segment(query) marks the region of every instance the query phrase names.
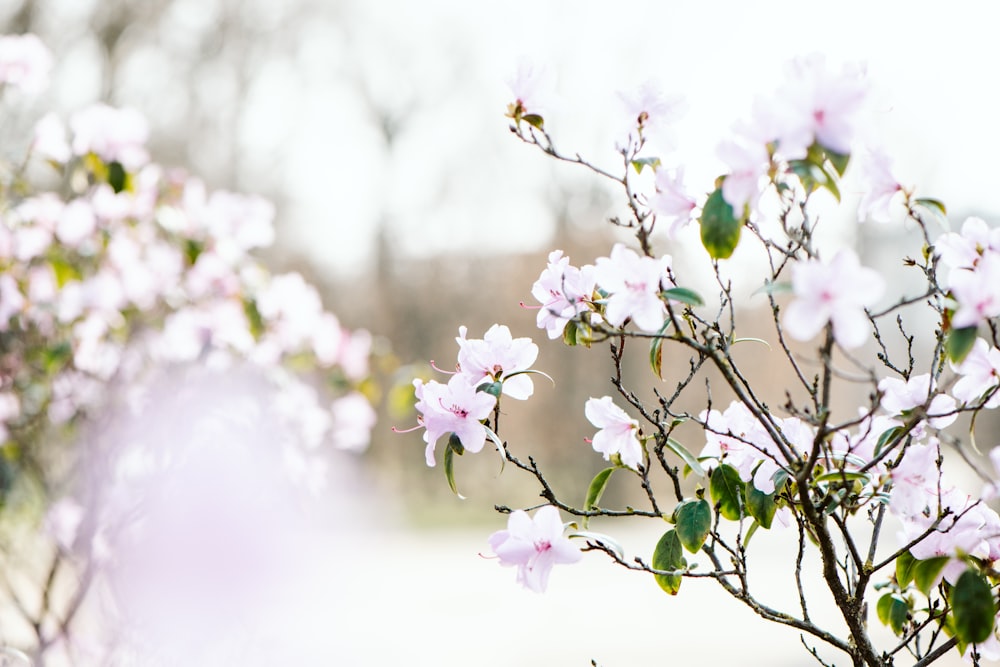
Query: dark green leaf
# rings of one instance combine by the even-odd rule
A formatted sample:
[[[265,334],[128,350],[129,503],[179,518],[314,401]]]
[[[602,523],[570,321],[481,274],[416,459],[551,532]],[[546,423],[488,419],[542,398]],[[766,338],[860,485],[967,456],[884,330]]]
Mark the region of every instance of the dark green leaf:
[[[928,595],[940,576],[949,559],[946,555],[925,560],[917,561],[914,566],[913,575],[913,579],[916,586],[924,595]]]
[[[706,474],[698,459],[680,443],[672,438],[667,438],[666,446],[684,461],[691,469],[694,473],[700,477],[704,477]]]
[[[732,255],[739,241],[743,223],[742,216],[737,218],[730,204],[725,201],[720,187],[710,195],[703,208],[700,224],[702,244],[713,259],[726,259]]]
[[[887,444],[898,436],[903,430],[901,426],[895,426],[883,432],[878,438],[876,446],[874,450],[873,457],[878,457],[879,455]]]
[[[710,505],[705,499],[692,499],[679,504],[674,512],[674,517],[677,535],[683,547],[692,553],[697,553],[705,542],[710,531],[712,518]]]
[[[770,529],[774,517],[777,509],[774,493],[766,494],[756,488],[751,482],[746,485],[746,496],[748,513],[765,529]]]
[[[606,468],[598,473],[593,479],[589,486],[586,497],[584,510],[588,511],[594,508],[600,500],[601,497],[615,468]],[[588,526],[590,517],[584,516],[581,521],[583,529]]]
[[[949,359],[956,364],[961,362],[971,350],[974,345],[977,335],[977,327],[973,326],[956,329],[951,329],[948,334],[946,342],[946,348]]]
[[[120,162],[115,161],[107,164],[107,177],[108,183],[116,193],[120,193],[128,188],[128,174]]]
[[[666,330],[671,326],[671,320],[668,319],[657,332],[658,336],[652,339],[650,347],[650,364],[653,371],[662,380],[662,347],[665,339],[664,337]]]
[[[897,594],[887,593],[878,600],[877,607],[877,611],[878,617],[883,624],[890,627],[897,636],[901,635],[908,616],[909,610],[907,602]]]
[[[631,163],[637,173],[641,173],[644,167],[648,166],[654,170],[661,165],[661,160],[657,157],[646,157],[634,159]]]
[[[451,433],[448,444],[445,449],[444,456],[444,470],[449,487],[455,495],[464,500],[464,496],[457,491],[457,487],[454,476],[454,456],[464,454],[464,448],[456,434]]]
[[[651,563],[653,569],[672,572],[684,569],[686,565],[680,540],[675,530],[671,529],[664,534],[658,542],[655,548]],[[677,595],[683,577],[679,574],[656,574],[654,576],[659,586],[670,595]]]
[[[760,525],[755,519],[751,524],[745,535],[743,539],[743,546],[745,550],[748,546],[751,539],[756,532],[760,527]]]
[[[984,642],[992,633],[997,612],[997,607],[994,595],[989,584],[980,573],[970,568],[965,571],[959,578],[951,592],[950,599],[956,637],[966,644]]]
[[[703,299],[694,291],[690,289],[682,287],[675,287],[663,291],[661,294],[662,297],[689,305],[694,306],[700,306],[704,305]]]
[[[833,482],[856,481],[861,481],[867,484],[871,479],[870,474],[853,471],[848,471],[835,470],[819,475],[815,479],[816,482]]]
[[[713,503],[722,517],[736,521],[741,519],[744,515],[743,507],[744,485],[737,470],[728,464],[722,464],[713,470],[710,480],[710,492]]]
[[[905,551],[896,559],[896,578],[898,585],[902,588],[904,588],[913,580],[915,568],[918,562],[909,551]]]

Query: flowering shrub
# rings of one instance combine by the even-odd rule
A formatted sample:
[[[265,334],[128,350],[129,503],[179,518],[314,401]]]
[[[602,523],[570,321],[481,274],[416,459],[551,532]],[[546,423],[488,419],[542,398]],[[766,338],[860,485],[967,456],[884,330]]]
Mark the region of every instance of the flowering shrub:
[[[557,160],[580,165],[623,189],[628,216],[611,221],[634,233],[634,245],[616,244],[606,256],[579,267],[556,249],[530,291],[538,303],[537,326],[568,346],[608,346],[615,396],[596,386],[582,413],[596,429],[592,447],[612,463],[588,485],[581,504],[556,493],[536,461],[502,439],[498,422],[505,396],[521,399],[538,350],[525,339],[513,340],[499,324],[478,341],[461,332],[457,371],[447,385],[416,380],[417,407],[431,466],[435,442],[447,435],[444,474],[455,490],[454,457],[493,442],[507,463],[537,479],[543,505],[510,512],[509,526],[488,540],[500,564],[518,567],[518,581],[536,592],[544,589],[552,566],[579,560],[566,539],[575,538],[580,551],[599,551],[621,566],[649,574],[666,593],[677,595],[686,577],[709,578],[764,619],[794,627],[817,662],[839,650],[855,665],[895,665],[907,651],[916,665],[927,665],[956,649],[974,663],[1000,657],[996,628],[1000,517],[985,501],[996,495],[993,474],[982,471],[969,456],[978,413],[999,406],[1000,236],[983,221],[971,217],[958,232],[948,231],[945,205],[896,182],[886,156],[861,144],[867,83],[860,67],[831,68],[820,56],[791,62],[786,83],[754,106],[752,117],[718,147],[727,170],[699,197],[684,185],[683,166],[671,163],[671,124],[680,104],[648,87],[621,96],[628,122],[613,133],[620,166],[610,169],[556,148],[545,117],[551,94],[543,71],[523,64],[511,86],[516,98],[508,107],[512,135]],[[901,216],[924,243],[921,256],[902,258],[923,286],[901,295],[849,248],[834,252],[816,239],[819,206],[839,198],[847,169],[858,175],[864,191],[857,217],[875,222]],[[800,609],[778,610],[762,602],[748,586],[747,552],[771,529],[797,532],[797,549],[787,554],[788,571],[799,591]],[[728,261],[737,250],[760,257],[755,274],[738,278],[760,282],[755,298],[767,300],[773,331],[767,340],[741,338],[742,304],[737,303]],[[672,524],[648,555],[629,559],[611,537],[587,530],[590,518],[644,517]],[[717,287],[714,300],[700,295],[663,250],[695,224]],[[823,580],[846,627],[846,634],[817,625],[811,617],[801,573],[803,557],[814,550],[820,556]],[[734,349],[759,344],[773,374],[779,366],[792,378],[781,406],[768,405]],[[981,493],[957,487],[942,455],[956,449],[987,484]],[[642,491],[647,506],[615,508],[600,504],[610,480],[622,478]],[[622,374],[624,347],[647,345],[652,375],[637,381]],[[869,390],[857,409],[843,410],[832,401],[846,383]],[[870,615],[889,628],[897,639],[879,646],[869,633]],[[664,350],[682,350],[687,363],[666,365]],[[971,423],[967,441],[950,429]],[[679,407],[699,396],[700,412]],[[729,405],[716,405],[716,394],[731,394]],[[912,324],[929,313],[933,327]],[[670,498],[654,491],[666,480]],[[655,401],[640,398],[651,383]],[[557,527],[558,511],[572,519]]]
[[[318,291],[295,272],[272,276],[252,253],[273,243],[273,205],[260,198],[207,189],[196,177],[152,163],[144,144],[150,131],[139,112],[96,104],[70,115],[68,127],[53,113],[39,119],[23,159],[0,167],[0,504],[26,506],[33,497],[48,507],[45,526],[58,549],[41,591],[43,605],[17,605],[36,634],[35,657],[69,638],[71,623],[94,578],[108,570],[126,618],[177,601],[176,580],[144,563],[173,561],[178,579],[189,576],[199,553],[219,560],[199,583],[189,583],[195,600],[205,603],[204,581],[233,578],[231,591],[242,590],[264,570],[237,570],[231,563],[267,551],[259,539],[270,505],[236,535],[220,531],[222,496],[261,503],[274,470],[282,470],[293,486],[306,489],[322,484],[321,442],[354,451],[365,448],[376,415],[362,392],[367,381],[371,339],[366,331],[348,331],[322,304]],[[0,36],[0,85],[8,95],[33,95],[43,89],[53,58],[35,36]],[[67,563],[76,566],[81,584],[60,609],[49,588],[58,570]],[[52,462],[54,449],[72,433],[85,437],[71,475]],[[127,636],[127,624],[118,619],[118,637]],[[232,480],[254,479],[252,490]],[[140,581],[146,596],[134,598]]]

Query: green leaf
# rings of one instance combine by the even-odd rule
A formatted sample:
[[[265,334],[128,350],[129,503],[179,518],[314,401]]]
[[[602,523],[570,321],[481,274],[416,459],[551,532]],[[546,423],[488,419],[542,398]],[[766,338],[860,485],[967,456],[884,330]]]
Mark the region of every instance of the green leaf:
[[[571,346],[582,345],[590,349],[593,338],[593,331],[591,326],[585,322],[574,320],[570,320],[566,325],[563,331],[563,340],[566,345]]]
[[[877,612],[879,620],[885,625],[890,627],[897,636],[901,636],[909,613],[909,607],[906,601],[902,597],[897,594],[887,593],[878,600],[877,607]]]
[[[819,475],[815,479],[816,482],[832,482],[861,481],[866,484],[871,480],[870,474],[853,471],[848,471],[835,470]]]
[[[913,579],[916,586],[924,595],[928,595],[935,584],[948,561],[950,557],[944,556],[918,561],[917,561],[914,567],[913,574]]]
[[[990,585],[980,573],[970,568],[961,575],[952,590],[950,596],[955,632],[958,639],[966,644],[982,642],[989,638],[993,631],[997,609],[995,598]]]
[[[107,179],[108,183],[112,188],[116,194],[126,190],[129,186],[129,176],[123,165],[119,162],[115,161],[107,164]]]
[[[454,476],[454,456],[457,455],[461,456],[464,452],[464,447],[456,434],[452,433],[450,437],[444,453],[444,471],[449,486],[453,493],[460,499],[466,499],[463,495],[458,492]]]
[[[703,208],[700,224],[702,244],[713,259],[727,259],[732,255],[739,241],[743,223],[742,218],[737,218],[730,204],[726,202],[720,186],[710,195]]]
[[[686,565],[680,540],[675,530],[671,529],[662,536],[656,546],[652,558],[651,565],[653,569],[665,571],[675,571],[684,569]],[[679,574],[657,574],[653,576],[660,587],[670,595],[677,595],[683,577]]]
[[[751,539],[760,527],[760,525],[755,519],[751,524],[745,535],[743,539],[743,546],[745,550],[748,547]]]
[[[946,350],[949,358],[953,363],[957,364],[961,362],[971,350],[974,345],[977,335],[977,326],[971,326],[957,329],[951,329],[948,334],[946,342]]]
[[[259,339],[263,333],[265,328],[265,323],[255,300],[251,298],[245,298],[243,302],[245,315],[247,319],[250,333],[255,339]]]
[[[532,126],[538,129],[542,129],[544,124],[544,120],[542,116],[538,114],[525,114],[520,118]]]
[[[772,349],[769,343],[762,339],[754,337],[741,337],[733,340],[731,344],[735,344],[743,342],[756,342],[762,344],[768,348],[768,351]]]
[[[655,170],[661,165],[661,160],[657,157],[646,157],[642,158],[633,159],[631,163],[637,173],[642,173],[643,168],[647,166]]]
[[[661,292],[661,296],[665,298],[683,303],[692,306],[701,306],[705,304],[701,296],[694,291],[690,289],[682,287],[674,287]]]
[[[938,199],[930,198],[919,198],[914,201],[915,204],[928,209],[944,217],[947,217],[947,211],[944,203]]]
[[[502,390],[502,382],[495,381],[493,382],[486,382],[480,385],[476,389],[477,392],[482,392],[487,393],[497,398],[500,397]]]
[[[836,152],[829,149],[824,149],[827,157],[839,176],[843,176],[849,163],[850,155]]]
[[[770,529],[774,517],[777,509],[774,493],[766,494],[759,490],[751,483],[746,484],[746,496],[748,513],[765,529]]]
[[[614,467],[601,470],[593,479],[589,486],[585,501],[584,510],[588,511],[595,507],[603,494],[611,476],[615,469]],[[588,527],[590,516],[584,516],[581,521],[583,529]]]
[[[914,576],[915,567],[919,561],[916,560],[909,551],[905,551],[896,559],[896,578],[898,585],[903,589],[913,580]]]
[[[737,470],[728,464],[722,464],[713,470],[710,480],[710,492],[713,503],[722,517],[729,520],[738,521],[744,516],[743,504],[744,492],[744,485]]]
[[[771,294],[779,294],[792,293],[794,289],[792,284],[788,282],[777,282],[765,281],[764,285],[753,292],[750,296],[754,296],[760,293]]]
[[[666,331],[671,325],[671,320],[667,319],[657,333],[657,337],[653,338],[650,347],[650,364],[653,371],[662,380],[662,348],[665,338]]]
[[[79,269],[70,263],[59,259],[52,259],[51,266],[56,278],[57,286],[61,288],[71,281],[78,281],[82,279],[82,275]]]
[[[697,458],[680,443],[672,438],[667,437],[666,446],[684,461],[691,469],[698,477],[703,477],[707,474]]]
[[[579,538],[600,543],[612,550],[617,555],[619,559],[624,559],[625,555],[622,547],[616,540],[605,534],[589,531],[582,530],[568,534],[566,538]]]
[[[900,434],[904,429],[900,426],[895,426],[883,432],[878,439],[874,450],[873,457],[878,457],[881,452],[886,445]]]
[[[701,548],[710,532],[712,517],[709,502],[703,499],[693,499],[679,503],[674,512],[674,518],[677,536],[685,549],[692,553],[697,553]]]

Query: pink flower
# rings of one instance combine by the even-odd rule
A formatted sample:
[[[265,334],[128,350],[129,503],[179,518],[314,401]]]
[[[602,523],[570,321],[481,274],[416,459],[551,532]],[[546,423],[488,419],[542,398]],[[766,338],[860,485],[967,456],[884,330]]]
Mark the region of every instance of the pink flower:
[[[618,454],[623,465],[636,469],[643,460],[643,451],[637,436],[639,424],[620,408],[614,404],[610,396],[605,396],[599,399],[589,398],[585,405],[585,415],[592,425],[600,429],[593,438],[592,443],[594,450],[603,453],[605,460],[609,460],[612,454]]]
[[[667,152],[675,148],[676,142],[672,125],[683,115],[685,108],[684,100],[678,95],[665,95],[657,84],[648,80],[634,91],[618,93],[624,119],[622,123],[623,128],[616,140],[616,145],[620,151],[632,144],[638,144],[640,137],[655,151]]]
[[[331,407],[332,421],[332,439],[335,446],[341,449],[359,452],[365,450],[369,443],[372,429],[376,421],[376,414],[369,400],[356,391],[334,400]]]
[[[526,58],[521,58],[514,73],[507,81],[509,87],[516,101],[511,105],[517,110],[518,116],[529,114],[543,116],[552,110],[554,96],[552,92],[554,86],[551,72],[547,67],[533,62]]]
[[[883,395],[879,405],[890,414],[896,416],[920,406],[925,405],[932,394],[933,388],[929,373],[911,377],[907,382],[897,378],[883,378],[878,385],[878,389]],[[930,425],[935,428],[945,428],[957,419],[955,400],[946,394],[935,394],[927,409]]]
[[[955,370],[962,377],[955,383],[951,394],[965,405],[976,405],[987,392],[996,388],[1000,385],[1000,350],[987,344],[982,338],[977,338],[973,347],[963,361]],[[1000,391],[995,391],[983,407],[990,409],[1000,406]]]
[[[91,204],[84,199],[77,198],[66,204],[61,213],[55,229],[56,235],[61,242],[70,247],[75,248],[93,235],[97,227],[97,222]]]
[[[962,328],[976,326],[986,319],[1000,315],[1000,253],[986,252],[978,261],[974,269],[956,269],[949,274],[948,282],[951,294],[957,303],[957,308],[951,319],[951,323],[954,328]]]
[[[720,144],[717,150],[718,155],[731,171],[723,180],[722,189],[723,198],[733,209],[736,216],[741,218],[747,205],[752,209],[756,208],[761,192],[761,182],[766,176],[770,161],[766,145],[758,142],[738,142],[729,140]]]
[[[486,432],[481,420],[486,419],[496,404],[496,398],[485,392],[479,392],[462,374],[454,374],[446,386],[434,381],[424,383],[419,379],[414,380],[415,393],[418,400],[416,408],[421,414],[418,420],[425,428],[424,439],[427,445],[425,454],[427,465],[431,467],[435,465],[435,445],[442,435],[454,432],[466,450],[474,453],[481,451],[486,439]]]
[[[870,330],[865,308],[874,304],[882,295],[885,285],[881,276],[872,269],[861,266],[853,250],[843,248],[828,265],[818,260],[809,260],[792,266],[793,287],[796,298],[787,308],[783,321],[786,331],[795,339],[804,341],[813,338],[828,322],[832,323],[835,341],[846,349],[860,347],[868,337]]]
[[[48,84],[48,77],[53,64],[53,55],[35,34],[0,36],[0,85],[10,85],[32,95],[42,92]]]
[[[609,293],[605,313],[607,321],[618,328],[629,318],[643,331],[655,332],[663,325],[666,309],[660,295],[664,283],[671,284],[667,272],[671,265],[671,256],[665,255],[657,259],[639,255],[619,243],[613,247],[610,258],[597,258],[595,275],[598,285]]]
[[[923,513],[930,504],[936,512],[940,475],[937,465],[939,453],[937,446],[929,445],[913,445],[908,448],[899,463],[891,470],[892,486],[889,506],[897,516],[914,517]]]
[[[862,169],[862,182],[867,189],[858,206],[858,221],[862,222],[869,219],[878,222],[889,222],[892,218],[890,208],[893,200],[902,188],[891,172],[889,157],[883,153],[872,153],[861,163]]]
[[[91,153],[95,154],[106,162],[119,162],[127,169],[136,169],[146,163],[149,158],[145,145],[148,138],[148,126],[144,117],[134,109],[117,109],[98,103],[77,112],[69,119],[73,135],[72,147],[75,154],[81,156]]]
[[[940,258],[941,262],[953,268],[973,269],[984,254],[991,251],[1000,253],[1000,228],[991,229],[983,219],[976,217],[969,217],[964,221],[960,233],[951,232],[943,234],[934,241],[934,254]]]
[[[61,164],[68,162],[72,154],[66,138],[66,131],[62,122],[53,111],[44,115],[34,126],[34,136],[31,146],[32,152],[44,158]]]
[[[538,346],[526,337],[513,339],[508,326],[494,324],[486,333],[483,339],[466,339],[467,327],[461,326],[456,340],[460,346],[458,357],[460,371],[474,387],[486,382],[502,381],[502,393],[522,401],[533,395],[533,384],[529,375],[511,375],[529,369],[538,356]]]
[[[549,339],[555,339],[562,335],[567,323],[579,314],[588,311],[596,284],[593,266],[589,265],[579,268],[569,265],[569,258],[563,256],[562,250],[554,250],[549,254],[547,267],[532,286],[532,295],[541,305],[537,318],[537,327],[546,329]]]
[[[582,557],[582,551],[563,536],[564,528],[557,508],[548,504],[538,509],[533,519],[523,510],[513,511],[508,520],[508,529],[495,532],[489,537],[489,544],[503,566],[517,566],[517,582],[535,592],[545,592],[552,567],[557,564],[570,564],[578,562]]]
[[[674,240],[682,229],[691,221],[692,212],[696,205],[696,200],[685,192],[683,168],[672,172],[665,169],[657,170],[655,179],[656,193],[650,197],[649,202],[651,208],[658,218],[668,223],[667,234],[669,239]]]

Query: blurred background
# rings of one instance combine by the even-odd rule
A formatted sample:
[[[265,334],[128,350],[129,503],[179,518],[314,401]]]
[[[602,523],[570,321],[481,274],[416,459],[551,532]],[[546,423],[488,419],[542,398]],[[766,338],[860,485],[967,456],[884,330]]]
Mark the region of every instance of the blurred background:
[[[407,391],[413,375],[429,377],[428,359],[447,369],[454,363],[459,324],[477,338],[496,321],[542,344],[537,366],[557,379],[554,387],[539,379],[531,402],[508,406],[504,435],[516,453],[534,453],[556,489],[575,499],[604,462],[582,440],[593,434],[582,415],[586,397],[609,393],[607,352],[544,344],[532,312],[520,309],[551,248],[561,248],[579,265],[607,253],[616,236],[606,219],[622,211],[622,197],[587,172],[548,159],[511,137],[503,112],[511,96],[505,84],[523,55],[551,67],[560,99],[545,123],[561,148],[614,169],[615,94],[653,78],[688,101],[677,156],[693,192],[706,192],[722,168],[713,151],[735,122],[748,115],[753,97],[777,86],[786,59],[818,50],[834,62],[865,61],[872,81],[873,137],[890,151],[899,180],[947,203],[955,226],[968,214],[995,215],[994,184],[1000,136],[995,130],[997,52],[992,45],[997,10],[985,3],[959,12],[920,2],[843,2],[807,8],[798,2],[601,2],[560,0],[529,4],[440,0],[0,0],[0,33],[36,32],[58,57],[51,89],[35,106],[68,112],[97,100],[139,109],[151,122],[153,159],[198,173],[211,186],[267,196],[277,205],[278,242],[267,259],[275,270],[298,270],[320,287],[326,304],[349,326],[372,330],[382,357],[381,418],[365,455],[333,455],[324,524],[331,542],[315,558],[315,608],[292,616],[296,643],[324,645],[333,664],[540,665],[621,665],[747,663],[747,643],[767,652],[767,664],[806,664],[807,658],[792,632],[764,626],[706,584],[694,581],[677,599],[667,598],[649,579],[611,567],[598,555],[555,573],[547,596],[516,590],[512,573],[478,557],[490,533],[506,524],[491,506],[535,504],[537,488],[512,470],[499,477],[496,456],[462,457],[456,467],[465,502],[451,496],[440,469],[426,469],[419,434],[394,435],[389,427],[415,424]],[[833,217],[832,242],[859,244],[865,262],[895,276],[908,231],[904,225],[856,226],[852,205],[861,193],[853,191]],[[705,279],[698,242],[653,240],[658,251],[671,253],[692,284]],[[649,555],[663,526],[626,526],[622,539],[629,554]],[[629,376],[645,382],[646,350],[631,350]],[[636,496],[612,483],[607,502],[630,503]],[[27,109],[23,127],[0,128],[6,138],[35,120]]]

